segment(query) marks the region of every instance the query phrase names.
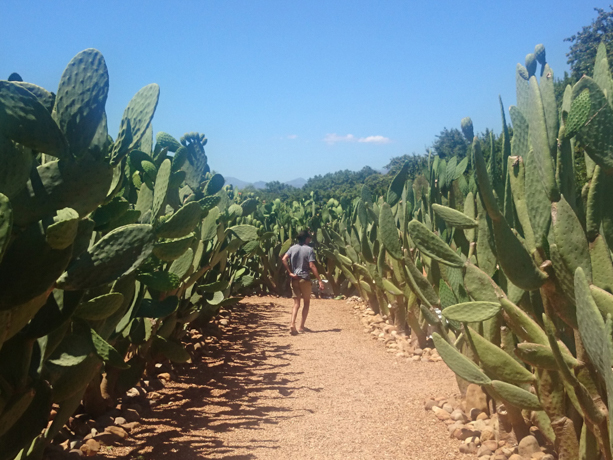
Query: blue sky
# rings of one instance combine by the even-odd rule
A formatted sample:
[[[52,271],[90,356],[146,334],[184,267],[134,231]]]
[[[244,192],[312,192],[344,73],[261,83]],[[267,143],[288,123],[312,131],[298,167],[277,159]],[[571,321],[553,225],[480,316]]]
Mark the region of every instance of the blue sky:
[[[563,41],[596,18],[594,7],[608,8],[608,3],[599,0],[481,1],[265,1],[31,1],[3,2],[0,23],[0,79],[16,71],[26,80],[55,91],[64,67],[77,52],[94,46],[104,54],[109,70],[111,87],[107,107],[110,134],[115,137],[123,111],[132,96],[146,83],[159,83],[162,92],[153,125],[155,131],[165,131],[179,138],[184,132],[197,131],[208,135],[207,155],[213,170],[248,181],[284,181],[343,169],[358,170],[367,165],[380,169],[394,156],[424,152],[443,128],[459,127],[461,118],[471,116],[477,131],[502,129],[497,95],[501,95],[506,108],[515,103],[514,68],[539,42],[545,45],[549,64],[559,77],[568,69],[565,56],[570,45]]]

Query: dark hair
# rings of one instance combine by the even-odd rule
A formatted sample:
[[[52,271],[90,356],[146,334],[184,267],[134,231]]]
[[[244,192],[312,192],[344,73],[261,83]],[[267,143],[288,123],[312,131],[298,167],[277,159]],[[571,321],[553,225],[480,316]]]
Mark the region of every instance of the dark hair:
[[[303,230],[299,232],[297,236],[297,240],[299,244],[303,244],[306,242],[307,238],[311,238],[311,236],[308,231],[304,230]]]

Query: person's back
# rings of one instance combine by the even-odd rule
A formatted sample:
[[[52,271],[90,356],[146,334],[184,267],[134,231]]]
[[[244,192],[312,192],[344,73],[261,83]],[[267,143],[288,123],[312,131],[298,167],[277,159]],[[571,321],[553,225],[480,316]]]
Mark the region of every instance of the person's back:
[[[305,244],[295,244],[286,252],[289,256],[290,265],[293,273],[302,279],[308,280],[310,277],[310,263],[315,261],[315,257],[314,250],[309,246]]]

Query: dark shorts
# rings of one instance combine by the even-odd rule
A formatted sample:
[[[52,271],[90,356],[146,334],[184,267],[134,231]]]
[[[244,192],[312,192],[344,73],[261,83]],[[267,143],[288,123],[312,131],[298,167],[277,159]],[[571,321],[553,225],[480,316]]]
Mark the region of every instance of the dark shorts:
[[[310,279],[292,279],[291,282],[293,295],[292,296],[293,298],[304,299],[310,299],[312,290],[311,283]]]

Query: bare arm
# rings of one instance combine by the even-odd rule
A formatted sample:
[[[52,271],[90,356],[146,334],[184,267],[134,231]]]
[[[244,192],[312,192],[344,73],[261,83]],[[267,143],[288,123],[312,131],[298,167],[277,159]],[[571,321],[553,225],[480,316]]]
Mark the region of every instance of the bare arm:
[[[322,291],[324,290],[324,286],[323,282],[320,278],[318,272],[318,271],[314,262],[309,262],[309,266],[312,272],[313,272],[319,283],[319,287]]]
[[[282,258],[282,262],[286,269],[288,273],[291,278],[297,278],[299,277],[291,272],[293,271],[291,271],[288,263],[289,255],[287,252]]]

